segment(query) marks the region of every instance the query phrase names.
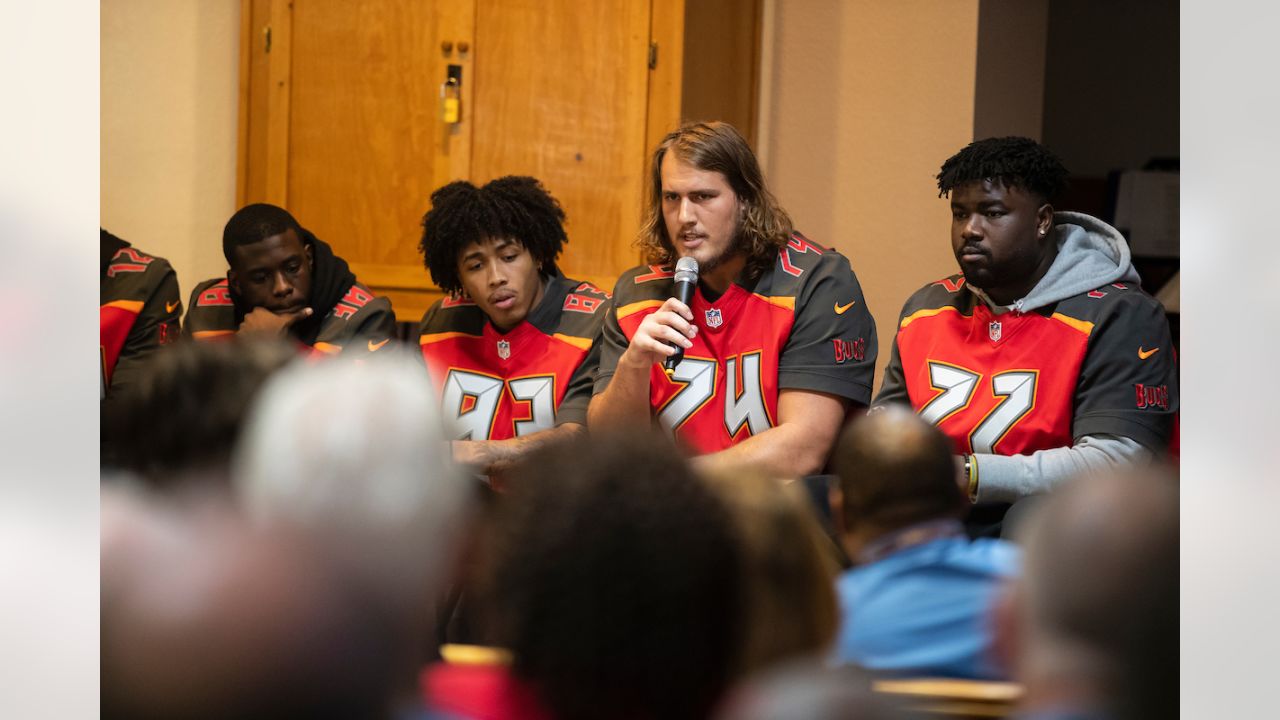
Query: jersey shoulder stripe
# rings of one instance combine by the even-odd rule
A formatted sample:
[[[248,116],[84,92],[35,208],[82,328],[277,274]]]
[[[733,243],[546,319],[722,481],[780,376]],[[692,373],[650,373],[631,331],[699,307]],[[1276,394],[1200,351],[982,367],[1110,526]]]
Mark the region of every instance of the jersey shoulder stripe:
[[[434,303],[424,315],[419,325],[419,334],[423,336],[450,333],[480,336],[488,319],[476,304],[470,303],[463,304],[447,303],[447,298],[442,298]]]
[[[424,346],[441,342],[456,338],[475,338],[482,337],[482,334],[476,333],[476,334],[461,332],[438,332],[436,333],[422,333],[419,338],[420,345]]]
[[[1087,337],[1091,335],[1094,327],[1094,323],[1070,317],[1058,312],[1051,314],[1051,318],[1060,322],[1082,333]]]
[[[971,315],[977,296],[972,292],[964,288],[965,283],[963,275],[956,274],[928,284],[913,293],[904,304],[900,316],[899,328],[904,327],[911,320],[954,309],[962,315]]]
[[[648,309],[661,307],[666,300],[648,299],[629,303],[617,309],[617,316],[619,320],[623,319],[638,312],[644,311]]]

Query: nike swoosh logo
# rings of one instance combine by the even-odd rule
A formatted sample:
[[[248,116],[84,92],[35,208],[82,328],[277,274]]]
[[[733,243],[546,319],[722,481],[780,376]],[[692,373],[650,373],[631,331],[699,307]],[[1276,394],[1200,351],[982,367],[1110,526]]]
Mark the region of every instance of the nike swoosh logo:
[[[368,350],[371,352],[375,352],[389,342],[389,339],[384,339],[382,342],[375,343],[371,340],[368,341]]]
[[[855,301],[851,301],[843,306],[837,303],[834,307],[834,312],[838,315],[844,314],[849,308],[856,304],[856,299]]]
[[[1159,347],[1149,350],[1145,350],[1140,346],[1138,351],[1138,355],[1140,359],[1144,360],[1150,357],[1159,351]]]
[[[175,307],[176,309],[180,303],[180,301],[176,301],[171,303],[167,302],[165,304],[166,313],[170,313],[174,311]]]

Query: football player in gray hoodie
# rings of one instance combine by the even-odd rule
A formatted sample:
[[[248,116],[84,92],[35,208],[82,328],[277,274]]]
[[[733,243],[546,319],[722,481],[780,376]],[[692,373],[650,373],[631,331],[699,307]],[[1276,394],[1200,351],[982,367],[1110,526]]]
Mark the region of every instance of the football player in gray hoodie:
[[[1007,137],[975,141],[946,161],[937,176],[940,196],[949,197],[952,212],[951,244],[961,272],[931,283],[913,294],[903,307],[884,380],[872,407],[906,403],[952,438],[964,485],[973,503],[968,525],[972,534],[997,534],[1010,503],[1047,491],[1076,474],[1164,454],[1174,427],[1178,403],[1176,357],[1162,305],[1141,290],[1124,236],[1101,220],[1078,212],[1056,212],[1050,201],[1066,187],[1067,170],[1050,151],[1029,138]]]

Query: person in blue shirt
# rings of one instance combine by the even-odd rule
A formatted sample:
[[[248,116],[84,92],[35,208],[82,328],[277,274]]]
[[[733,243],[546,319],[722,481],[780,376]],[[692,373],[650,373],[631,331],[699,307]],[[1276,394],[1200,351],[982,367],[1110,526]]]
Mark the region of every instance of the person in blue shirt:
[[[992,679],[1007,677],[992,654],[993,630],[990,616],[1004,581],[1019,572],[1019,549],[1007,541],[988,539],[968,540],[961,522],[968,504],[947,437],[906,408],[889,407],[851,423],[839,440],[834,458],[838,479],[831,492],[832,514],[844,548],[854,565],[836,580],[842,621],[836,644],[836,660],[885,674]]]

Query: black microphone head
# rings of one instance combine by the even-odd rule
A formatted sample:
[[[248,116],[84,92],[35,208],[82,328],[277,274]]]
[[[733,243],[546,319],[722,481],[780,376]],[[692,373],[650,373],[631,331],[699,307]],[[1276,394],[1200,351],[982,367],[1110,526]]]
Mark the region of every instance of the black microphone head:
[[[697,283],[699,268],[697,260],[691,256],[684,256],[679,259],[676,264],[674,277],[674,281],[678,283],[682,282],[693,283]]]

